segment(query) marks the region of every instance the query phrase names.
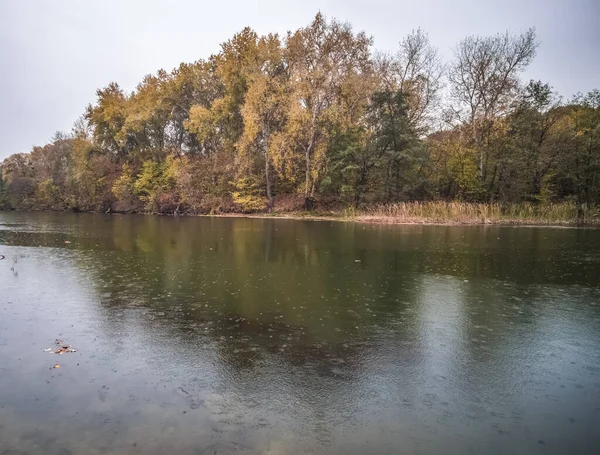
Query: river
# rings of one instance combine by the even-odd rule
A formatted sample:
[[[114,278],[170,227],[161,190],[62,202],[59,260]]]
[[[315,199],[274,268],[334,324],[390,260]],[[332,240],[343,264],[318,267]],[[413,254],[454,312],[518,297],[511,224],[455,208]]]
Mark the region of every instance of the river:
[[[600,230],[479,226],[397,226],[273,219],[166,217],[86,214],[0,212],[0,319],[0,453],[5,454],[433,454],[597,454],[600,446]],[[53,353],[57,346],[69,346],[77,352]]]

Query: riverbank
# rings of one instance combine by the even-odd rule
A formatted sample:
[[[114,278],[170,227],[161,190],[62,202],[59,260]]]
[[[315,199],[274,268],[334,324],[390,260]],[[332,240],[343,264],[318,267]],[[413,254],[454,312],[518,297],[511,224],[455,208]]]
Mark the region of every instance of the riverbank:
[[[208,213],[196,212],[188,210],[176,215],[182,216],[268,218],[322,221],[338,221],[379,224],[420,224],[443,225],[505,225],[569,227],[582,226],[600,226],[600,207],[581,206],[571,203],[564,203],[537,205],[531,204],[496,204],[433,201],[431,202],[405,202],[389,204],[380,204],[357,209],[353,207],[318,207],[311,211],[304,211],[297,208],[277,208],[271,212],[263,211],[248,213],[229,208],[225,210],[212,210]],[[158,213],[135,211],[117,211],[111,210],[105,213],[124,214],[138,214],[172,216],[176,214],[172,213]]]
[[[500,204],[484,204],[453,202],[410,202],[406,203],[383,204],[361,209],[348,208],[336,210],[292,211],[274,211],[270,213],[227,213],[203,215],[207,216],[296,219],[300,220],[341,221],[384,224],[424,224],[447,225],[512,225],[535,226],[600,226],[600,211],[596,208],[585,206],[581,208],[574,204],[567,203],[543,205],[523,204],[504,205]]]

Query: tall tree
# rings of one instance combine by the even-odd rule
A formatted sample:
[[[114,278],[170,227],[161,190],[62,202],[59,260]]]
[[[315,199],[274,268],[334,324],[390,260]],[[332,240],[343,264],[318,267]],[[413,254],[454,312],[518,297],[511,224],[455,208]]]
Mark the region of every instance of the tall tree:
[[[172,107],[171,112],[171,121],[169,131],[172,145],[179,154],[185,153],[200,154],[204,151],[202,145],[198,140],[197,135],[191,132],[186,126],[193,106],[199,106],[205,109],[209,108],[214,100],[223,96],[223,85],[216,74],[214,64],[210,61],[200,60],[192,64],[182,64],[172,72],[169,81],[169,101]]]
[[[258,59],[256,68],[248,73],[248,91],[241,111],[244,122],[244,128],[238,144],[240,151],[246,153],[257,150],[264,160],[264,166],[265,186],[269,209],[273,209],[274,203],[271,172],[273,156],[277,151],[278,143],[271,140],[274,136],[282,134],[285,125],[287,113],[289,109],[289,74],[287,65],[283,58],[281,43],[277,35],[270,35],[260,38],[257,45]]]
[[[349,24],[333,20],[328,22],[320,12],[309,26],[289,34],[286,43],[286,58],[290,67],[293,95],[288,132],[304,154],[305,174],[304,196],[306,209],[312,209],[316,187],[322,167],[331,126],[339,119],[336,110],[340,102],[340,95],[346,82],[358,74],[369,73],[371,69],[370,50],[372,40],[363,33],[355,34]]]
[[[334,136],[331,145],[330,174],[338,173],[342,184],[340,190],[342,195],[351,193],[353,205],[357,206],[369,191],[374,200],[392,201],[409,195],[415,177],[414,164],[423,156],[419,156],[418,138],[408,115],[408,104],[402,91],[381,90],[372,94],[369,106],[366,110],[361,124],[343,131]]]
[[[170,86],[168,73],[160,69],[156,75],[146,75],[129,99],[128,103],[125,123],[123,128],[130,137],[135,138],[135,146],[145,159],[151,158],[161,162],[164,158],[164,152],[170,144],[167,128],[170,122],[173,106],[169,92]]]
[[[497,174],[493,171],[489,176],[490,146],[488,141],[492,138],[497,120],[504,116],[518,95],[519,80],[517,75],[530,64],[536,53],[537,44],[535,29],[530,29],[519,35],[507,33],[488,37],[470,36],[461,41],[455,50],[454,60],[450,68],[449,77],[452,94],[456,101],[455,112],[461,121],[467,123],[470,128],[470,138],[479,154],[478,172],[481,182],[493,185]]]
[[[556,165],[561,153],[569,147],[569,133],[566,127],[564,109],[560,109],[560,99],[552,90],[551,85],[536,81],[532,81],[524,88],[506,122],[507,130],[505,143],[507,159],[500,161],[498,175],[498,197],[505,200],[516,201],[523,199],[535,201],[550,197],[547,181]]]
[[[396,54],[392,56],[379,55],[376,59],[379,74],[388,90],[402,92],[408,108],[408,118],[410,125],[422,134],[433,126],[434,118],[439,108],[440,100],[440,93],[443,86],[443,76],[445,68],[438,51],[430,42],[426,33],[422,29],[417,29],[403,38]]]
[[[258,56],[258,36],[251,28],[246,28],[239,33],[235,34],[233,38],[222,44],[220,53],[211,57],[211,62],[222,86],[217,97],[212,100],[209,107],[203,104],[196,104],[191,107],[189,119],[186,123],[188,130],[194,133],[202,146],[205,156],[211,160],[213,185],[217,185],[221,188],[233,179],[234,168],[233,164],[236,154],[236,145],[243,131],[243,120],[241,111],[248,88],[248,74],[257,66]],[[228,177],[220,178],[223,174]]]
[[[89,105],[86,110],[86,118],[93,130],[93,139],[101,146],[112,152],[116,156],[124,158],[135,143],[135,139],[128,135],[124,127],[127,119],[128,99],[126,95],[121,89],[118,84],[113,82],[103,89],[97,90],[97,101],[96,105]]]
[[[585,95],[578,95],[572,100],[570,108],[570,121],[574,132],[573,146],[569,168],[570,180],[579,205],[600,203],[600,90],[596,89]]]

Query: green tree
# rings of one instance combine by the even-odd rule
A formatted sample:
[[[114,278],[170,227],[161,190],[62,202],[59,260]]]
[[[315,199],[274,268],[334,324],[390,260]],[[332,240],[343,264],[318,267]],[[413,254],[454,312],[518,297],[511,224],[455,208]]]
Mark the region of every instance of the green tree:
[[[479,154],[478,171],[481,182],[491,194],[498,177],[498,157],[493,155],[494,151],[503,150],[502,147],[494,149],[494,140],[503,117],[509,112],[514,101],[518,96],[519,81],[517,75],[528,66],[535,56],[537,47],[536,34],[533,28],[520,35],[513,35],[509,33],[486,37],[470,36],[461,41],[456,48],[454,59],[450,67],[449,76],[451,92],[456,102],[454,112],[460,121],[469,128],[464,130],[471,145]]]

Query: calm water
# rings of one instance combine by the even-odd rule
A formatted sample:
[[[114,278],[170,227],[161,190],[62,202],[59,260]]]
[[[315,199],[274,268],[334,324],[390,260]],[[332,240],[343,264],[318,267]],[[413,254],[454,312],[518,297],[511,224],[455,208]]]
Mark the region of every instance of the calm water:
[[[597,454],[600,446],[600,231],[549,228],[386,226],[280,220],[187,218],[69,214],[0,213],[0,296],[0,454],[357,454]],[[60,338],[78,352],[59,355],[43,351]]]

